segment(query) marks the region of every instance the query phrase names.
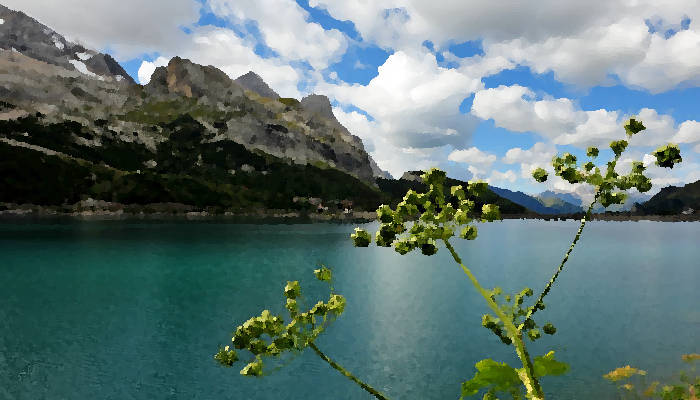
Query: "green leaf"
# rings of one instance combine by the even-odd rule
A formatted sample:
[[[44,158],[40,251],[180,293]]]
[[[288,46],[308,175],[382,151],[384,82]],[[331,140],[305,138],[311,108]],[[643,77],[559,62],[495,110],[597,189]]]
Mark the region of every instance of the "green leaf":
[[[480,196],[486,192],[488,188],[488,184],[486,182],[479,180],[476,181],[470,181],[469,180],[467,189],[470,194],[476,197]]]
[[[420,176],[425,184],[430,185],[443,185],[446,178],[446,172],[443,171],[436,168],[431,168],[422,175]]]
[[[261,358],[257,355],[255,361],[248,364],[240,371],[240,374],[246,376],[261,376],[262,374],[263,363]]]
[[[610,147],[613,151],[618,158],[624,151],[626,148],[628,144],[628,142],[624,140],[621,140],[617,141],[613,141],[610,143]]]
[[[471,396],[477,394],[481,389],[490,387],[496,391],[507,391],[514,387],[519,387],[521,382],[515,369],[504,363],[499,363],[490,359],[478,361],[475,366],[477,370],[473,378],[462,383],[462,388],[461,392],[462,396]]]
[[[477,228],[474,226],[467,226],[462,229],[460,236],[461,238],[469,240],[475,240],[477,237]]]
[[[323,266],[319,269],[314,270],[314,273],[317,279],[321,281],[330,281],[332,278],[332,271],[324,266]]]
[[[547,323],[542,327],[545,334],[552,335],[556,333],[556,329],[553,324],[549,323]]]
[[[429,239],[424,243],[420,246],[422,254],[430,256],[431,255],[433,255],[437,253],[437,246],[435,240],[431,238],[432,239]]]
[[[394,212],[391,208],[390,206],[381,204],[377,211],[377,218],[380,222],[385,223],[389,223],[393,222],[394,218]]]
[[[542,183],[546,181],[548,177],[548,173],[542,168],[536,168],[532,173],[533,178],[538,182]]]
[[[528,331],[527,334],[530,340],[534,341],[540,338],[541,336],[541,335],[538,329],[532,329]]]
[[[680,152],[680,150],[678,146],[674,144],[668,144],[661,147],[651,154],[656,157],[656,165],[666,168],[673,168],[675,164],[682,162],[682,158]]]
[[[371,241],[371,237],[368,232],[358,227],[359,228],[355,228],[355,233],[351,234],[350,236],[353,241],[354,247],[368,247]]]
[[[300,295],[301,291],[300,286],[298,281],[288,281],[286,287],[285,285],[284,292],[285,296],[289,299],[295,299]]]
[[[555,360],[554,355],[555,351],[551,351],[543,356],[535,357],[533,363],[536,376],[540,377],[554,375],[561,375],[567,372],[570,368],[568,364]]]
[[[461,201],[461,200],[465,200],[466,196],[465,192],[460,184],[456,186],[452,186],[450,191],[451,195]]]
[[[599,153],[599,149],[596,147],[588,147],[587,150],[587,156],[593,158],[597,157]]]
[[[493,204],[484,204],[482,207],[482,219],[491,222],[495,220],[501,220],[500,214],[499,207]]]
[[[642,123],[641,121],[638,121],[631,117],[627,124],[624,125],[624,128],[628,136],[630,137],[635,134],[641,131],[646,129],[646,128]]]
[[[227,367],[231,367],[238,359],[238,357],[235,351],[229,348],[229,345],[222,348],[220,347],[218,352],[214,355],[214,359],[222,365]]]

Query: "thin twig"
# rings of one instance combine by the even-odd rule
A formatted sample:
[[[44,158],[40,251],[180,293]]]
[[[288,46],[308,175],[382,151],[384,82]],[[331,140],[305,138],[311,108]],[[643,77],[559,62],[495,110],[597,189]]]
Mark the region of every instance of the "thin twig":
[[[547,284],[543,291],[539,296],[533,307],[529,309],[522,323],[517,327],[520,332],[524,327],[525,321],[529,320],[540,307],[543,306],[543,299],[549,292],[552,286],[563,269],[570,255],[577,243],[587,222],[591,217],[592,210],[597,200],[600,193],[600,189],[598,189],[595,194],[594,198],[586,213],[581,220],[579,228],[570,246],[564,256],[557,270]]]
[[[363,382],[348,371],[344,368],[331,359],[326,355],[312,342],[308,344],[314,351],[317,355],[325,361],[332,367],[351,380],[378,399],[383,400],[388,400],[388,398],[380,392]]]

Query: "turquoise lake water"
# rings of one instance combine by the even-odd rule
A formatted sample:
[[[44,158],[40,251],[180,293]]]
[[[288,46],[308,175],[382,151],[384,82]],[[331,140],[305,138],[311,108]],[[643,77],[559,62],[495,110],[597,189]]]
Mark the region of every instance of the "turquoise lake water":
[[[287,280],[299,280],[309,302],[327,298],[327,292],[312,277],[316,262],[334,267],[335,290],[348,298],[346,311],[316,342],[320,349],[356,375],[394,399],[458,399],[461,382],[474,376],[474,363],[487,357],[519,366],[513,351],[480,325],[481,315],[489,310],[444,247],[432,258],[413,253],[403,257],[385,248],[355,249],[348,237],[354,226],[335,224],[283,225],[245,225],[205,222],[106,222],[0,223],[0,399],[365,399],[372,398],[308,350],[271,375],[260,379],[240,377],[239,368],[225,369],[211,359],[219,344],[227,344],[236,325],[265,309],[282,314],[284,301],[282,290]],[[553,399],[615,399],[615,390],[600,376],[614,368],[629,364],[648,371],[649,380],[668,379],[685,366],[679,355],[700,352],[700,223],[616,222],[590,222],[576,250],[536,319],[541,325],[551,320],[559,331],[528,346],[533,356],[556,350],[557,358],[573,365],[568,375],[542,379],[546,394]],[[479,239],[470,242],[455,240],[455,247],[485,286],[514,292],[530,285],[538,293],[555,270],[579,223],[508,220],[479,226]]]

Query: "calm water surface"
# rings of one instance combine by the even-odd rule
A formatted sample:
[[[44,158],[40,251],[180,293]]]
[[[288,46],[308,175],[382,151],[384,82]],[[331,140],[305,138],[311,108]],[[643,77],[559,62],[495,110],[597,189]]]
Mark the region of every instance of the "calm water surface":
[[[334,267],[337,291],[349,299],[345,313],[316,343],[346,368],[395,399],[458,399],[461,382],[473,376],[475,361],[489,357],[518,366],[513,351],[480,325],[481,315],[489,310],[444,248],[431,258],[415,254],[402,256],[383,248],[354,249],[348,237],[354,226],[329,224],[293,225],[245,225],[199,222],[122,222],[0,223],[0,399],[368,399],[368,395],[308,350],[268,377],[257,379],[240,377],[238,370],[221,368],[211,359],[219,344],[226,344],[235,326],[266,308],[279,313],[284,311],[282,289],[287,280],[300,280],[307,299],[315,301],[327,296],[311,274],[318,262]],[[587,228],[565,271],[548,298],[546,310],[537,314],[540,325],[551,320],[559,331],[529,346],[535,356],[554,349],[559,359],[571,363],[573,369],[564,377],[545,378],[542,383],[550,399],[615,399],[615,390],[600,377],[615,367],[630,364],[647,370],[651,379],[667,379],[684,366],[679,355],[700,351],[700,248],[700,223],[592,222]],[[481,226],[478,241],[456,241],[457,249],[485,286],[500,286],[513,293],[527,285],[541,291],[571,241],[578,223],[510,220]]]

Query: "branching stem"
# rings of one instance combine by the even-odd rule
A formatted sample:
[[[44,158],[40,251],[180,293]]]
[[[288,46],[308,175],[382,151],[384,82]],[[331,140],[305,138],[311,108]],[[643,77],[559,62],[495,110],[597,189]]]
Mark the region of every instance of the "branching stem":
[[[363,382],[358,378],[351,374],[351,373],[331,359],[320,350],[312,341],[309,345],[319,357],[325,361],[333,368],[337,370],[342,374],[357,384],[361,387],[366,391],[371,394],[378,399],[383,400],[388,400],[388,398],[380,392],[373,388],[369,385]]]
[[[539,296],[533,307],[529,309],[523,321],[527,321],[543,305],[543,299],[549,292],[552,286],[563,269],[570,255],[577,243],[587,222],[591,217],[592,210],[597,200],[600,193],[600,189],[597,189],[593,200],[587,210],[586,214],[582,217],[579,228],[570,246],[564,256],[559,266],[554,274],[547,284],[543,291]],[[517,327],[518,331],[522,331],[525,322],[523,322]]]
[[[459,264],[464,272],[469,278],[473,285],[486,301],[488,305],[492,310],[503,322],[506,330],[516,349],[516,352],[524,367],[519,375],[527,391],[527,397],[532,400],[544,400],[544,395],[540,385],[534,373],[534,366],[523,341],[521,332],[514,325],[511,318],[504,313],[491,297],[489,291],[483,288],[469,268],[464,265],[461,259],[449,241],[445,239],[444,242],[456,263]]]

